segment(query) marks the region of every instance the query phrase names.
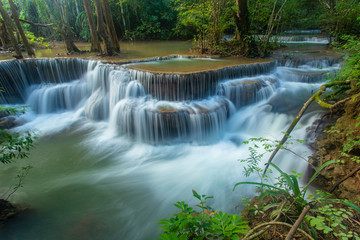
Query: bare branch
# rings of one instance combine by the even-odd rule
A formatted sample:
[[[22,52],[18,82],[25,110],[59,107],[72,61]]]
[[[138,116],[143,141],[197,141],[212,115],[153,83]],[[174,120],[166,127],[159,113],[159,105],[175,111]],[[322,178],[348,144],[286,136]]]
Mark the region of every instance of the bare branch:
[[[19,19],[21,22],[29,24],[33,26],[44,27],[50,27],[55,25],[53,23],[49,24],[34,23],[30,21],[21,19]]]

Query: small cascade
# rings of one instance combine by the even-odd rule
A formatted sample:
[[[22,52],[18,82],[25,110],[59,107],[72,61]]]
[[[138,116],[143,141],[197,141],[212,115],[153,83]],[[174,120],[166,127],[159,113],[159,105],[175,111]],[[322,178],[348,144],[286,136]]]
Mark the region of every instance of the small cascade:
[[[76,82],[57,84],[52,84],[38,85],[31,87],[30,94],[26,103],[28,105],[32,107],[36,112],[41,114],[57,112],[66,110],[70,111],[75,109],[83,100],[89,97],[89,89],[85,82],[74,81]]]
[[[237,108],[264,100],[269,98],[279,86],[279,81],[274,77],[276,76],[262,76],[250,78],[245,78],[227,81],[223,82],[219,84],[219,88],[218,90],[219,94],[224,96],[232,102]]]
[[[18,61],[4,61],[0,63],[0,85],[3,91],[0,92],[0,100],[2,104],[7,103],[20,103],[26,101],[26,90],[29,86],[29,84],[26,76],[22,70]]]
[[[318,36],[309,36],[300,35],[296,36],[280,36],[273,39],[274,40],[290,43],[307,43],[324,44],[328,44],[329,42],[329,38]]]
[[[176,74],[158,73],[146,72],[130,69],[131,76],[143,85],[146,93],[159,100],[177,101],[190,100],[199,100],[216,94],[217,84],[221,81],[228,79],[233,79],[245,76],[251,76],[269,73],[275,69],[276,64],[273,62],[269,62],[265,63],[259,63],[222,68],[217,70],[212,70],[204,72],[191,73],[187,74]]]
[[[23,103],[28,99],[27,91],[30,86],[36,84],[46,84],[50,83],[55,84],[69,82],[78,79],[90,69],[95,66],[96,62],[92,61],[74,58],[72,59],[64,59],[61,58],[57,59],[28,59],[20,61],[8,61],[0,62],[0,84],[4,91],[0,93],[0,103]]]
[[[234,108],[230,102],[224,98],[220,97],[215,97],[210,99],[188,103],[182,102],[171,102],[151,100],[149,101],[145,98],[130,98],[119,101],[112,112],[110,120],[110,129],[120,135],[125,135],[138,141],[154,144],[165,144],[180,142],[195,142],[199,144],[206,144],[219,138],[223,133],[226,122],[231,113]]]
[[[303,65],[309,66],[315,68],[319,68],[319,69],[333,66],[339,64],[339,60],[340,56],[338,57],[326,57],[328,56],[320,57],[305,57],[298,58],[300,57],[284,56],[278,56],[276,59],[279,66],[282,66],[296,68]]]

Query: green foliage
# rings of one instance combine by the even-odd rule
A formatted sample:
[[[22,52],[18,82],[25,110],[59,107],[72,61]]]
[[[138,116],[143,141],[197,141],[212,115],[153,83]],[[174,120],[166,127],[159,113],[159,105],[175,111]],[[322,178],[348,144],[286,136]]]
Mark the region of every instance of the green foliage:
[[[308,203],[305,199],[306,193],[311,183],[318,175],[320,171],[330,164],[337,162],[333,160],[326,163],[319,168],[310,179],[306,186],[301,189],[299,184],[298,179],[302,175],[295,172],[292,174],[288,174],[282,171],[279,167],[272,163],[269,164],[280,173],[280,178],[278,178],[278,182],[272,185],[263,183],[251,182],[240,182],[235,184],[234,189],[239,185],[248,184],[260,186],[266,188],[260,196],[260,200],[264,199],[264,197],[271,195],[278,197],[281,196],[281,198],[286,199],[296,208],[297,214],[301,213],[303,209]]]
[[[342,139],[341,143],[341,147],[342,149],[340,152],[341,157],[343,157],[347,159],[349,159],[355,163],[358,164],[360,163],[360,156],[358,156],[356,152],[360,147],[360,136],[358,136],[358,132],[359,131],[355,130],[358,126],[355,125],[355,128],[350,126],[345,128],[346,129],[339,129],[333,125],[329,130],[325,130],[324,132],[336,139]],[[346,164],[345,163],[344,159],[339,159],[338,162],[344,164]]]
[[[18,181],[13,188],[13,189],[8,195],[6,199],[6,200],[10,198],[17,190],[23,187],[23,181],[28,174],[30,170],[33,167],[30,165],[23,167],[19,170],[17,175],[16,176],[16,177]]]
[[[15,133],[4,130],[0,130],[0,162],[5,163],[5,164],[10,163],[14,161],[14,159],[20,159],[28,157],[29,152],[30,150],[34,145],[34,139],[33,135],[29,132],[28,132],[24,135],[23,135],[19,133]]]
[[[173,217],[168,219],[163,219],[159,221],[160,227],[164,232],[160,237],[160,239],[228,239],[239,239],[239,234],[247,233],[246,230],[248,227],[245,221],[241,221],[242,216],[230,215],[226,213],[214,211],[210,206],[206,205],[206,200],[212,198],[205,195],[200,195],[193,189],[193,196],[201,202],[195,206],[200,207],[200,211],[196,211],[183,201],[177,203],[173,205],[181,210],[181,211],[173,215]]]
[[[313,205],[317,205],[317,207],[312,209],[311,215],[306,216],[305,220],[308,222],[311,227],[315,227],[319,231],[325,234],[325,235],[332,234],[337,238],[346,240],[347,239],[360,239],[358,233],[349,230],[347,225],[351,223],[350,219],[354,214],[350,209],[346,209],[342,206],[350,206],[354,210],[360,212],[360,208],[353,204],[345,200],[331,199],[331,194],[327,193],[317,190],[315,195],[309,193],[309,198],[312,202]],[[343,205],[335,204],[335,203],[340,203]]]
[[[358,0],[346,0],[342,1],[333,1],[336,3],[335,6],[331,6],[325,7],[325,12],[320,16],[320,20],[322,25],[322,29],[337,38],[344,34],[349,35],[359,35],[360,31],[360,5]]]
[[[31,132],[27,132],[23,134],[7,130],[0,130],[0,162],[5,163],[5,164],[10,163],[16,159],[21,159],[27,157],[30,149],[34,146],[34,137]],[[16,115],[23,114],[26,110],[26,106],[12,107],[7,107],[0,105],[0,114],[4,116],[12,115]]]
[[[174,37],[173,29],[175,28],[177,20],[177,12],[173,5],[172,0],[161,0],[157,1],[145,0],[123,0],[115,3],[114,8],[117,8],[112,13],[117,22],[117,26],[122,32],[123,39],[128,40],[140,40],[161,39],[166,40]]]
[[[15,159],[22,159],[28,157],[30,149],[34,147],[34,141],[35,137],[31,132],[21,133],[11,131],[6,129],[4,130],[0,130],[0,163],[7,164],[15,161]],[[22,167],[18,172],[16,176],[17,180],[18,180],[12,190],[8,195],[6,199],[8,199],[19,189],[23,187],[23,182],[25,178],[28,174],[32,166],[28,165],[29,166]],[[0,115],[4,116],[15,115],[23,114],[27,108],[23,106],[17,107],[7,107],[0,105]]]
[[[90,29],[88,23],[86,13],[87,12],[83,11],[82,12],[78,14],[76,18],[75,25],[79,30],[80,28],[80,32],[78,33],[81,38],[85,40],[90,41],[91,39]]]
[[[334,45],[341,51],[345,52],[346,56],[344,60],[344,64],[338,72],[330,81],[344,81],[348,80],[356,82],[356,85],[359,85],[360,81],[360,40],[358,36],[343,35],[339,37],[340,42]]]
[[[42,37],[37,37],[32,33],[28,31],[25,31],[25,34],[31,46],[36,47],[44,48],[48,48],[49,47],[49,43]]]
[[[243,172],[244,176],[249,177],[251,174],[256,173],[261,177],[262,171],[263,173],[263,168],[258,166],[259,164],[266,153],[270,153],[274,151],[278,147],[283,150],[286,150],[300,157],[300,156],[291,150],[290,146],[294,144],[294,142],[301,143],[305,143],[305,140],[295,139],[291,139],[291,136],[289,136],[290,141],[289,139],[285,144],[281,144],[281,140],[273,140],[261,137],[257,138],[250,138],[246,141],[243,141],[243,144],[252,144],[248,147],[249,153],[249,158],[239,160],[239,162],[244,163],[243,167],[244,171]],[[263,178],[267,176],[262,176]]]
[[[320,19],[320,15],[325,11],[324,9],[318,1],[306,0],[299,1],[297,0],[288,0],[285,6],[282,22],[281,26],[282,30],[293,30],[297,29],[302,30],[320,29],[321,25]]]
[[[25,106],[12,107],[8,107],[1,105],[0,106],[0,115],[6,115],[4,116],[13,115],[19,115],[25,113],[27,107]],[[0,87],[0,91],[4,91],[1,89]]]
[[[174,0],[175,7],[178,12],[178,21],[176,27],[174,30],[175,35],[181,38],[189,38],[193,37],[196,45],[203,51],[218,47],[221,39],[224,33],[234,33],[234,23],[232,13],[232,9],[234,5],[234,2],[221,0],[203,0],[199,1],[189,0],[184,1]]]

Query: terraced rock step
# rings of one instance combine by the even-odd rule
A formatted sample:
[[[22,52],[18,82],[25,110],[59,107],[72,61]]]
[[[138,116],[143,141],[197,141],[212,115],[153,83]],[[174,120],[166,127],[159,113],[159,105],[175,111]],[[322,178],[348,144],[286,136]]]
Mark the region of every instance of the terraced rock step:
[[[264,100],[270,97],[279,86],[280,84],[278,80],[272,75],[268,75],[266,76],[261,76],[249,78],[245,78],[227,81],[219,84],[219,91],[218,89],[219,94],[224,96],[228,99],[234,104],[237,109],[243,106]]]
[[[62,58],[56,59],[32,59],[5,61],[0,62],[0,85],[5,91],[0,96],[0,103],[24,103],[26,100],[26,93],[29,86],[34,84],[51,83],[55,84],[60,83],[69,82],[73,80],[78,79],[90,69],[88,69],[91,65],[92,61],[74,58],[70,58],[66,59]]]
[[[143,101],[145,99],[125,99],[119,102],[115,107],[110,118],[110,125],[112,129],[120,135],[125,135],[138,141],[156,144],[168,144],[176,142],[186,142],[193,141],[199,143],[209,143],[209,141],[216,139],[223,133],[224,127],[227,120],[234,110],[231,103],[227,99],[218,96],[210,99],[185,103],[186,102]]]
[[[212,70],[201,72],[177,74],[147,72],[131,69],[129,70],[132,78],[140,82],[144,87],[146,93],[159,100],[177,101],[202,99],[216,94],[218,83],[226,79],[233,79],[245,76],[251,76],[269,73],[274,70],[276,66],[275,62],[265,62],[263,63],[255,63],[247,65],[243,65],[227,67],[215,70]]]

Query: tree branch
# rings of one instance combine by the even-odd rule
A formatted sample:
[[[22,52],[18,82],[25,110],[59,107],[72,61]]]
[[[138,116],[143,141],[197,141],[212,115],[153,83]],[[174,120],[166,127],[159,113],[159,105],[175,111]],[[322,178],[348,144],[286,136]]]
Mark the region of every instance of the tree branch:
[[[355,169],[343,178],[338,181],[330,188],[328,192],[331,193],[343,182],[354,175],[354,174],[360,170],[360,165],[359,167]]]
[[[349,80],[345,81],[337,81],[326,83],[320,87],[320,88],[314,95],[309,98],[300,111],[287,130],[284,135],[277,148],[274,150],[269,158],[263,173],[265,175],[266,172],[270,164],[269,164],[273,159],[277,153],[280,149],[281,146],[286,142],[289,137],[290,134],[295,127],[298,122],[312,102],[314,99],[320,106],[331,109],[335,107],[339,102],[333,105],[324,102],[320,100],[320,95],[324,93],[326,89],[335,85],[341,85],[350,84]],[[347,100],[345,99],[341,101],[343,101]]]
[[[21,19],[19,19],[21,22],[29,24],[33,26],[44,27],[50,27],[55,25],[53,23],[49,24],[34,23],[30,21]]]
[[[309,205],[305,207],[299,217],[294,224],[290,230],[288,234],[285,239],[286,240],[290,240],[294,237],[293,236],[298,229],[298,228],[300,225],[302,221],[306,215],[309,211],[310,210],[310,206]]]

